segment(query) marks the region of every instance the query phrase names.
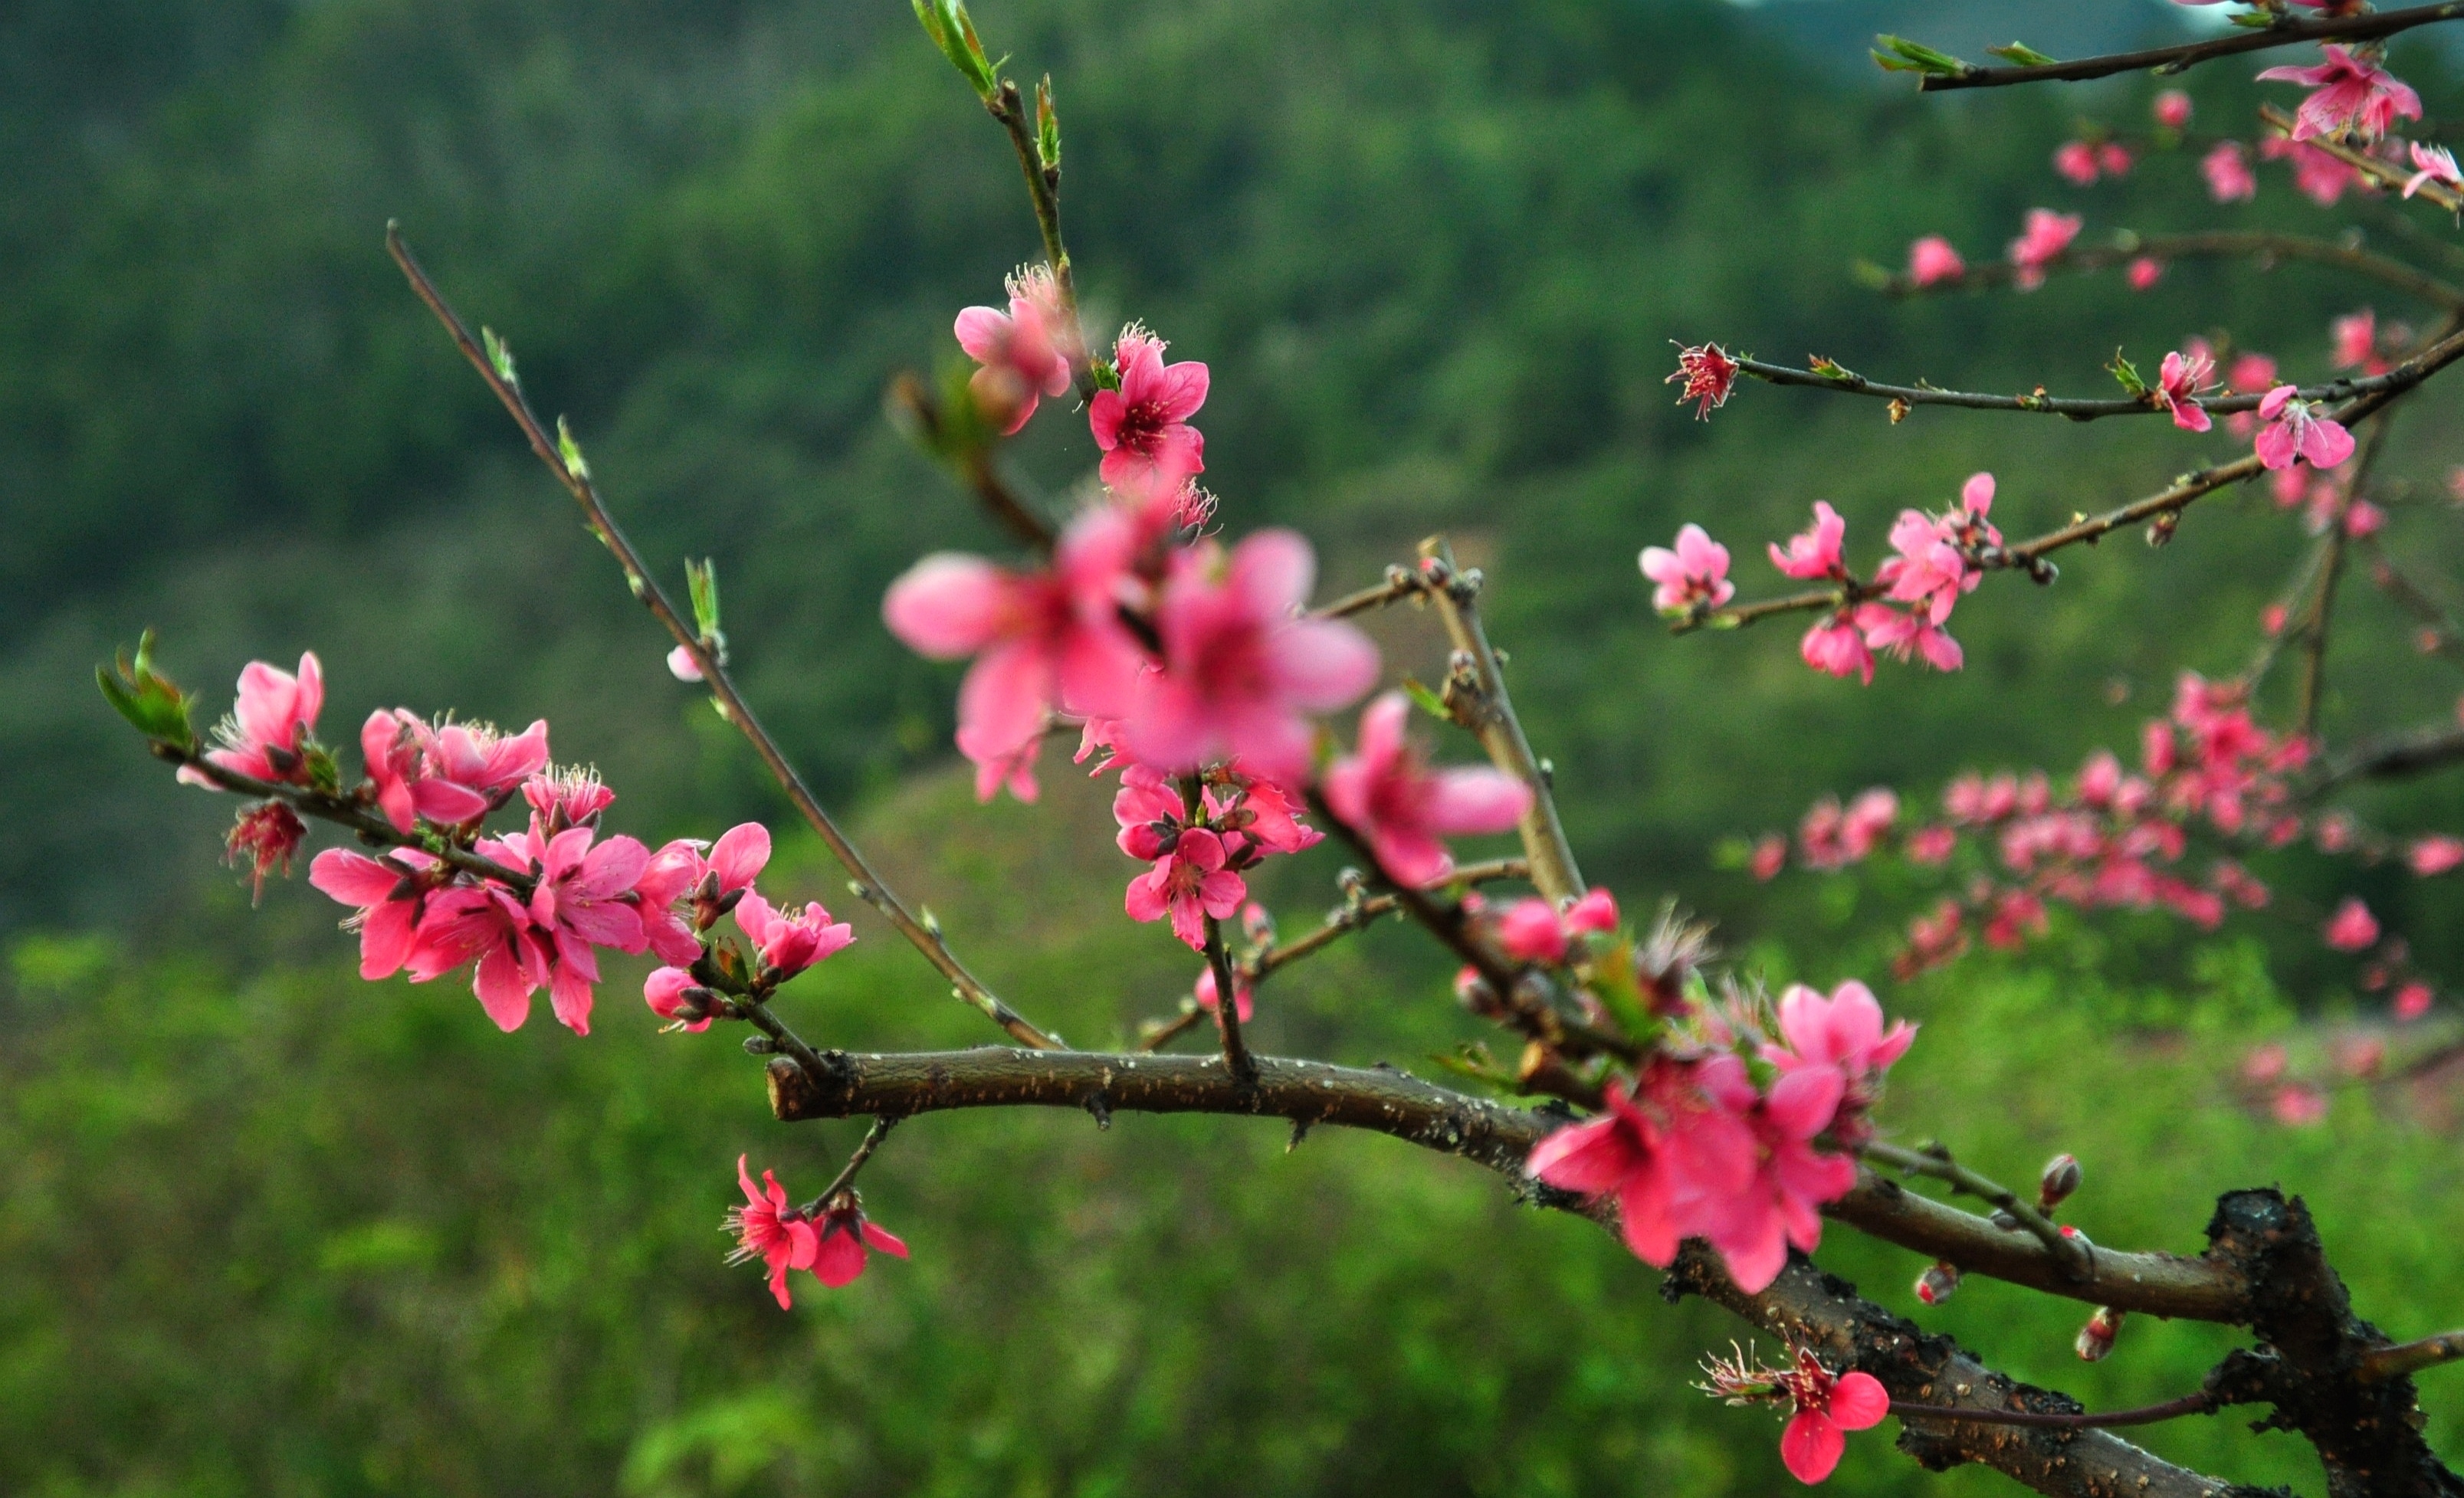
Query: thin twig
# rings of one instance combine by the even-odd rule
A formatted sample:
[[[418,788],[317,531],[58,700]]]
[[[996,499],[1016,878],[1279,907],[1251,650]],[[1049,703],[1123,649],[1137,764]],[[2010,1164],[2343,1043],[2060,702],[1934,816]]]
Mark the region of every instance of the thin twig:
[[[2413,175],[2327,137],[2316,137],[2304,143],[2342,162],[2380,187],[2402,189]],[[2464,208],[2464,194],[2428,179],[2416,190],[2419,196],[2452,211]],[[2275,105],[2262,105],[2259,113],[2262,121],[2289,137],[2297,121]]]
[[[2151,71],[2171,75],[2214,58],[2314,41],[2358,41],[2386,37],[2412,28],[2464,16],[2464,0],[2397,11],[2318,20],[2282,19],[2276,24],[2192,43],[2032,66],[1980,67],[1964,65],[1959,73],[1925,75],[1920,81],[1921,92],[2016,85],[2041,81],[2080,81],[2129,72]]]
[[[1425,539],[1419,546],[1426,577],[1455,650],[1469,656],[1479,692],[1472,729],[1497,769],[1528,785],[1533,795],[1518,826],[1534,884],[1549,900],[1562,902],[1581,897],[1586,889],[1554,804],[1551,770],[1536,759],[1512,706],[1496,651],[1490,646],[1475,602],[1482,580],[1477,572],[1466,575],[1457,567],[1449,542],[1441,536]]]
[[[2380,1349],[2364,1356],[2354,1376],[2363,1383],[2379,1382],[2464,1358],[2464,1330],[2457,1330],[2406,1343]]]
[[[271,800],[278,800],[310,816],[348,828],[363,840],[387,847],[414,849],[429,854],[455,869],[503,885],[527,898],[537,884],[533,875],[505,867],[453,841],[399,831],[391,823],[349,798],[284,782],[268,782],[228,769],[198,753],[187,753],[160,740],[153,747],[158,756],[207,778],[228,791]]]
[[[1061,168],[1057,162],[1047,166],[1041,160],[1035,138],[1035,126],[1015,81],[1004,77],[993,98],[985,101],[986,110],[1004,127],[1018,155],[1045,249],[1045,259],[1052,269],[1067,324],[1067,345],[1063,351],[1071,363],[1081,399],[1090,399],[1097,388],[1081,321],[1073,268],[1062,235],[1060,197]]]
[[[842,1170],[815,1198],[801,1209],[807,1217],[817,1215],[830,1200],[852,1185],[860,1171],[900,1120],[899,1115],[885,1113],[875,1116],[865,1137],[853,1152]]]
[[[2464,762],[2464,728],[2449,720],[2372,738],[2326,760],[2316,777],[2304,786],[2305,793],[2314,796],[2350,781],[2362,779],[2396,779]]]
[[[2272,606],[2282,611],[2279,617],[2287,622],[2272,632],[2264,632],[2250,663],[2236,678],[2245,693],[2255,692],[2269,673],[2286,643],[2297,632],[2290,622],[2292,609],[2299,599],[2312,595],[2331,540],[2325,537],[2304,551],[2302,559]]]
[[[857,893],[892,924],[952,983],[958,997],[986,1015],[1019,1043],[1042,1049],[1061,1044],[1016,1013],[963,965],[937,933],[910,913],[819,803],[775,741],[751,712],[716,654],[671,604],[615,520],[586,473],[570,467],[517,384],[503,377],[418,262],[395,224],[387,224],[387,248],[414,289],[520,428],[535,453],[575,498],[593,533],[618,561],[630,589],[693,659],[725,717],[739,729],[794,804],[854,879]]]
[[[2075,1278],[2085,1278],[2093,1269],[2093,1252],[2079,1239],[2064,1235],[2059,1227],[2009,1188],[1957,1162],[1947,1149],[1910,1150],[1874,1139],[1859,1147],[1858,1154],[1912,1174],[1921,1174],[1944,1180],[1955,1189],[1985,1201],[2007,1214],[2070,1265]]]
[[[2342,510],[2331,517],[2316,594],[2303,625],[2303,654],[2297,711],[2297,734],[2315,744],[2324,688],[2325,661],[2331,631],[2335,596],[2342,578],[2348,539],[2345,512]],[[2392,414],[2384,412],[2372,419],[2369,435],[2346,486],[2345,505],[2361,502],[2368,475],[2385,449]]]
[[[2464,305],[2464,291],[2408,264],[2343,242],[2285,233],[2255,231],[2226,231],[2144,236],[2123,231],[2108,244],[2069,249],[2040,264],[2040,271],[2088,273],[2147,257],[2162,261],[2250,257],[2274,260],[2301,260],[2344,270],[2377,280],[2451,311]],[[2006,260],[1972,265],[1958,275],[1920,285],[1905,274],[1891,276],[1881,287],[1887,295],[1905,297],[1984,289],[2014,282],[2019,268]]]
[[[1212,914],[1202,914],[1206,945],[1205,956],[1216,983],[1218,1000],[1214,1009],[1225,1062],[1233,1076],[1244,1082],[1255,1082],[1258,1068],[1243,1038],[1234,971],[1221,938],[1220,923]]]
[[[1323,619],[1345,618],[1408,599],[1420,599],[1432,591],[1431,582],[1421,573],[1399,564],[1390,564],[1381,583],[1356,590],[1311,611],[1311,617]]]
[[[2425,651],[2454,663],[2464,664],[2464,632],[2447,607],[2394,562],[2375,535],[2355,538],[2353,543],[2367,554],[2372,583],[2424,628],[2430,643]]]
[[[2188,1416],[2213,1413],[2221,1404],[2216,1395],[2204,1390],[2162,1403],[2107,1413],[2062,1413],[1929,1405],[1891,1400],[1890,1413],[1903,1420],[1939,1420],[2069,1430],[2101,1429],[2155,1423]]]

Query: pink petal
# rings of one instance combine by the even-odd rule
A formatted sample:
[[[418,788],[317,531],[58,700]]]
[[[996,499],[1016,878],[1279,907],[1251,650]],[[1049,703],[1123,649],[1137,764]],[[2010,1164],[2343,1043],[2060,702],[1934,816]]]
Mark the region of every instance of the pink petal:
[[[1375,686],[1380,671],[1380,651],[1365,633],[1345,621],[1301,620],[1272,633],[1266,642],[1277,685],[1285,698],[1307,713],[1331,712],[1353,702]]]
[[[1821,1412],[1803,1410],[1795,1414],[1785,1427],[1781,1442],[1781,1456],[1788,1470],[1800,1482],[1809,1485],[1820,1484],[1832,1474],[1845,1451],[1845,1437],[1838,1425]]]
[[[812,1272],[826,1287],[833,1289],[842,1288],[858,1278],[866,1268],[867,1255],[863,1243],[855,1233],[843,1230],[823,1233],[811,1267]]]
[[[749,887],[766,866],[772,854],[772,838],[764,826],[757,823],[744,823],[731,828],[714,844],[708,856],[708,867],[717,875],[722,893]]]
[[[1456,835],[1500,832],[1512,828],[1532,804],[1533,794],[1529,786],[1518,779],[1492,768],[1464,767],[1439,771],[1433,777],[1433,793],[1428,814],[1430,826],[1439,833]]]
[[[1881,1421],[1889,1413],[1889,1396],[1880,1381],[1865,1373],[1851,1371],[1839,1378],[1833,1392],[1828,1412],[1830,1420],[1844,1431],[1865,1430]]]
[[[343,848],[330,848],[319,853],[311,864],[308,881],[313,887],[342,904],[359,907],[372,907],[386,902],[403,878],[403,873],[361,853]]]
[[[995,308],[977,306],[963,309],[954,322],[954,333],[962,349],[979,363],[991,363],[1001,357],[1001,352],[1012,330],[1012,319]]]
[[[977,652],[1000,633],[1010,612],[1015,590],[1015,581],[1001,569],[980,558],[956,553],[939,553],[926,557],[892,584],[884,599],[883,615],[889,629],[910,648],[932,659],[954,659]]]
[[[509,945],[501,941],[493,944],[477,965],[473,988],[489,1017],[507,1034],[520,1027],[528,1017],[530,996],[536,986]]]
[[[864,1242],[871,1248],[905,1260],[910,1256],[907,1245],[895,1235],[867,1220],[862,1226]]]
[[[414,946],[416,932],[414,917],[415,900],[383,902],[369,909],[361,931],[361,977],[367,980],[378,980],[390,976],[404,967]]]

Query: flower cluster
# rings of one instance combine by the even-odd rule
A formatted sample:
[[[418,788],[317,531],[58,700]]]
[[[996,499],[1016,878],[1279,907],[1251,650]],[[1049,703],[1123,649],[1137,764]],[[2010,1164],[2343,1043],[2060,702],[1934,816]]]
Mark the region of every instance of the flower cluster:
[[[746,1203],[731,1210],[722,1228],[737,1235],[739,1243],[727,1259],[731,1265],[760,1259],[768,1272],[771,1290],[782,1311],[792,1306],[787,1275],[797,1269],[808,1270],[827,1288],[838,1289],[855,1281],[865,1270],[871,1250],[905,1259],[910,1253],[904,1241],[867,1219],[855,1191],[843,1188],[825,1201],[800,1208],[790,1204],[786,1191],[766,1168],[758,1191],[750,1177],[745,1157],[739,1157],[738,1175]]]

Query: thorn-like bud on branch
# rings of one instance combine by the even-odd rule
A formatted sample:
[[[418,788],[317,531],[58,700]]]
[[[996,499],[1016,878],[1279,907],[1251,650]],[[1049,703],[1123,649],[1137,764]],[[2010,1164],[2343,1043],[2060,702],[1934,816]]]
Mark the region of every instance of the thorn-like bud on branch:
[[[745,1051],[749,1054],[757,1056],[775,1054],[779,1048],[776,1043],[768,1036],[756,1033],[745,1037],[742,1044]]]
[[[2007,1232],[2018,1231],[2021,1226],[2019,1220],[2008,1211],[1998,1208],[1989,1215],[1989,1220],[1998,1228]]]
[[[678,992],[676,1007],[671,1017],[690,1024],[709,1017],[719,997],[709,988],[693,985]]]
[[[1961,1271],[1955,1265],[1946,1260],[1938,1260],[1922,1272],[1915,1282],[1914,1291],[1920,1302],[1927,1306],[1936,1306],[1947,1301],[1957,1290],[1961,1282]]]
[[[2062,1152],[2049,1160],[2040,1175],[2038,1206],[2040,1210],[2049,1212],[2078,1190],[2082,1179],[2081,1167],[2076,1157]]]
[[[2102,1361],[2113,1351],[2124,1312],[2111,1308],[2099,1308],[2080,1330],[2075,1342],[2075,1351],[2081,1360],[2089,1362]]]
[[[2169,543],[2179,524],[2179,512],[2167,512],[2151,521],[2145,532],[2145,541],[2151,547],[2160,548]]]
[[[1347,866],[1340,870],[1336,877],[1337,886],[1348,901],[1356,901],[1366,894],[1366,877],[1357,867]]]

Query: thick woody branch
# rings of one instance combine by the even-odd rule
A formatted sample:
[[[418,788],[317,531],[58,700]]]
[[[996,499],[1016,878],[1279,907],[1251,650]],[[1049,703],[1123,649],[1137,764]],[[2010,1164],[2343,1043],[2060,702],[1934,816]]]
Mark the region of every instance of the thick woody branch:
[[[854,879],[858,894],[885,917],[950,981],[958,998],[979,1009],[1023,1045],[1053,1046],[1060,1043],[1022,1018],[967,969],[938,934],[910,912],[825,809],[743,699],[713,648],[671,604],[595,488],[586,471],[566,461],[560,445],[535,414],[518,386],[501,373],[415,258],[396,225],[387,225],[387,249],[415,291],[517,424],[535,453],[578,503],[590,529],[617,560],[633,593],[693,659],[725,717],[742,733],[789,799]]]
[[[2107,244],[2068,249],[2041,263],[2043,273],[2092,272],[2147,257],[2162,261],[2247,257],[2263,261],[2298,260],[2346,271],[2378,281],[2450,311],[2464,307],[2464,292],[2406,263],[2342,241],[2265,231],[2223,231],[2143,236],[2124,231]],[[1886,294],[1903,297],[1984,289],[2013,283],[2019,269],[2006,260],[1973,265],[1960,275],[1921,286],[1905,274],[1893,276],[1882,286]]]
[[[2355,780],[2402,778],[2444,768],[2464,760],[2464,728],[2452,723],[2428,725],[2366,740],[2330,759],[2308,789],[2315,794]]]
[[[1969,1193],[2008,1214],[2062,1262],[2073,1282],[2086,1279],[2093,1271],[2094,1254],[2081,1241],[2063,1235],[2057,1224],[2009,1188],[1958,1162],[1948,1151],[1938,1146],[1912,1151],[1877,1140],[1868,1142],[1858,1151],[1867,1159],[1882,1162],[1904,1172],[1928,1176],[1945,1181],[1956,1191]]]
[[[1480,699],[1469,706],[1475,719],[1470,726],[1498,769],[1529,785],[1532,792],[1531,805],[1518,824],[1534,885],[1551,901],[1564,902],[1583,895],[1585,887],[1554,804],[1550,772],[1535,757],[1512,707],[1496,653],[1489,644],[1476,604],[1478,578],[1461,573],[1445,538],[1436,536],[1419,543],[1423,561],[1439,562],[1445,574],[1430,588],[1455,650],[1469,657]]]
[[[2425,25],[2464,17],[2464,0],[2331,19],[2304,20],[2286,17],[2272,25],[2198,42],[2034,66],[1982,67],[1964,65],[1957,73],[1926,75],[1919,80],[1922,92],[2005,86],[2044,81],[2081,81],[2142,70],[2175,75],[2207,60],[2307,42],[2374,40]]]

